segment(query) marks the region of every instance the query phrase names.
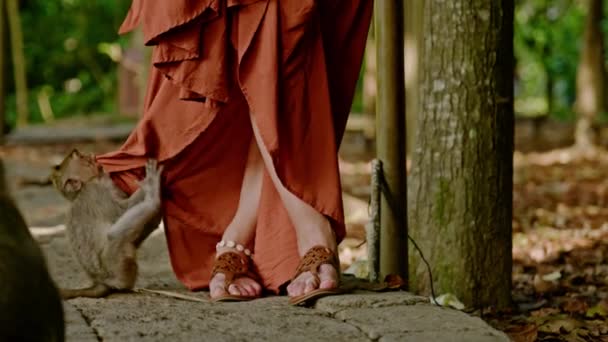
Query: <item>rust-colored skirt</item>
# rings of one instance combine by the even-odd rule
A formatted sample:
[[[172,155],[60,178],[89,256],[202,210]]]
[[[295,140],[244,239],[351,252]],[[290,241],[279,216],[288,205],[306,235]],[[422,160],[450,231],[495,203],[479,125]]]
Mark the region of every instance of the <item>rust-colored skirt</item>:
[[[146,44],[153,46],[152,63],[143,117],[119,151],[97,156],[98,161],[121,188],[131,194],[136,188],[136,181],[143,176],[143,166],[148,158],[158,158],[165,166],[163,181],[163,206],[167,240],[173,270],[183,284],[194,291],[208,287],[217,242],[236,211],[252,132],[250,116],[255,120],[281,181],[290,191],[328,217],[340,242],[345,234],[337,151],[344,131],[361,65],[372,12],[372,0],[257,0],[151,1],[135,0],[121,28],[121,34],[142,24]],[[292,277],[299,260],[294,228],[267,173],[264,178],[254,244],[254,262],[266,288],[275,292]]]

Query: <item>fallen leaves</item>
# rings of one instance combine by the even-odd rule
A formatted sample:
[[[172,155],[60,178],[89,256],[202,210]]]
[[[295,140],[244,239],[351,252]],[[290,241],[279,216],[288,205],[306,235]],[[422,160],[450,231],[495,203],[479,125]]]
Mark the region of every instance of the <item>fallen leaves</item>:
[[[534,324],[526,324],[524,325],[520,325],[512,326],[506,329],[505,332],[514,342],[532,342],[536,341],[538,334],[538,327]]]
[[[401,276],[394,274],[389,274],[385,277],[384,282],[388,289],[404,289],[407,287],[407,283]]]
[[[608,171],[608,155],[599,155],[594,159],[573,159],[566,163],[559,160],[550,161],[541,154],[525,156],[518,155],[514,171],[513,254],[513,299],[517,307],[513,312],[497,313],[483,318],[506,333],[515,341],[608,341]]]
[[[435,299],[436,304],[447,307],[451,307],[458,310],[464,310],[465,306],[455,295],[450,293],[446,293],[441,295],[436,298]]]
[[[604,319],[608,318],[608,300],[604,299],[596,305],[592,307],[587,309],[585,314],[587,318],[592,318]],[[607,328],[608,330],[608,325]]]
[[[562,151],[557,153],[523,155],[516,152],[514,174],[513,215],[513,293],[514,308],[510,311],[484,314],[483,318],[506,333],[515,341],[608,341],[608,153],[598,154],[595,158],[581,159]],[[357,206],[347,197],[347,208],[360,208],[349,212],[349,237],[361,242],[364,236],[355,233],[356,224],[363,225],[368,213],[364,211],[369,192],[369,163],[352,162],[341,160],[342,176],[345,191],[363,201]],[[385,280],[381,282],[363,284],[361,288],[374,291],[387,291],[400,286],[400,281]],[[367,276],[365,264],[362,260],[350,257],[353,261],[350,271],[355,274]],[[461,307],[447,295],[440,300],[444,305]],[[349,255],[363,257],[366,253],[356,254],[357,247],[353,243],[352,252],[344,253],[345,261]]]

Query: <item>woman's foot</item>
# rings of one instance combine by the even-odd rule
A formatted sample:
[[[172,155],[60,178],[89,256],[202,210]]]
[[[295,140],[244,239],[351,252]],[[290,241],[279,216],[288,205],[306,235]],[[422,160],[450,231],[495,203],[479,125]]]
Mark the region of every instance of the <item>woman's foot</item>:
[[[330,258],[329,264],[324,263],[310,271],[306,270],[296,275],[287,288],[288,295],[295,303],[303,301],[299,298],[315,292],[323,292],[328,293],[338,289],[339,283],[339,263],[337,253],[336,238],[329,221],[324,215],[289,191],[281,182],[274,167],[272,159],[269,153],[265,148],[260,132],[252,116],[251,121],[255,139],[259,152],[270,177],[281,198],[290,219],[294,226],[295,230],[299,253],[302,258],[301,265],[308,259],[307,255],[312,256],[322,256],[327,263]],[[327,250],[327,252],[311,253],[316,246]]]
[[[235,297],[241,297],[243,299],[260,297],[262,290],[262,286],[253,278],[257,278],[253,272],[250,257],[241,252],[231,248],[225,248],[219,247],[216,259],[216,271],[211,280],[209,285],[210,293],[210,297],[215,300],[223,298],[232,299],[239,299]]]
[[[218,245],[216,249],[216,259],[209,286],[210,295],[213,300],[234,300],[260,297],[262,287],[257,276],[253,271],[253,264],[250,256],[244,253],[245,247],[237,249],[236,245]],[[235,215],[222,236],[223,241],[238,241],[247,245],[253,240],[261,191],[264,165],[254,141],[252,140],[250,147],[238,205]]]
[[[335,289],[339,286],[338,275],[336,270],[332,265],[324,264],[319,267],[318,278],[316,277],[309,271],[302,273],[298,276],[287,286],[288,297],[298,297],[312,292],[318,289],[326,290]]]
[[[328,221],[324,218],[322,219],[326,221],[315,229],[309,229],[310,235],[300,238],[299,243],[300,254],[302,258],[299,267],[295,274],[301,273],[295,277],[288,286],[287,290],[289,297],[294,298],[303,296],[318,290],[333,290],[338,288],[339,284],[339,262],[335,240],[334,236]]]
[[[328,248],[323,246],[313,246],[302,258],[296,272],[296,277],[290,285],[293,285],[289,300],[290,304],[296,305],[305,304],[324,296],[338,294],[342,292],[339,285],[337,270],[339,269],[339,265],[338,258],[335,252]],[[329,278],[323,279],[323,273],[326,273]]]

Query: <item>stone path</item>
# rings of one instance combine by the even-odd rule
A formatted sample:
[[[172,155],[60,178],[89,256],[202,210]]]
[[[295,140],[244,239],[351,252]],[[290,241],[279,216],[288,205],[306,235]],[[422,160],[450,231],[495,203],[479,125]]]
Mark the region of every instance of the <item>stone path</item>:
[[[427,298],[415,296],[406,292],[388,292],[380,293],[360,291],[350,294],[321,298],[313,308],[295,307],[288,305],[286,297],[278,296],[240,303],[214,303],[207,301],[207,292],[188,292],[175,278],[171,270],[165,246],[164,233],[159,229],[143,246],[140,254],[141,274],[136,287],[182,294],[193,297],[202,301],[183,300],[153,293],[142,292],[114,294],[102,299],[75,299],[64,302],[66,313],[68,341],[464,341],[509,341],[505,335],[493,329],[480,319],[452,309],[439,307],[429,304]],[[64,230],[59,228],[49,234],[43,229],[35,229],[34,233],[45,251],[52,274],[60,286],[83,286],[87,284],[82,272],[70,254]]]
[[[293,341],[467,341],[509,341],[506,335],[492,328],[480,319],[453,309],[443,308],[429,304],[428,299],[403,292],[359,292],[320,299],[313,308],[294,307],[289,305],[286,297],[271,297],[243,303],[210,303],[205,292],[190,293],[177,281],[170,267],[163,231],[159,229],[144,243],[140,252],[140,275],[136,287],[193,296],[197,301],[179,299],[154,293],[145,292],[114,294],[102,299],[75,299],[64,302],[67,327],[67,341]],[[72,287],[88,285],[84,274],[71,254],[62,225],[67,204],[51,187],[21,186],[9,181],[20,177],[43,180],[47,175],[48,165],[5,159],[9,182],[19,206],[46,255],[51,273],[59,286]]]

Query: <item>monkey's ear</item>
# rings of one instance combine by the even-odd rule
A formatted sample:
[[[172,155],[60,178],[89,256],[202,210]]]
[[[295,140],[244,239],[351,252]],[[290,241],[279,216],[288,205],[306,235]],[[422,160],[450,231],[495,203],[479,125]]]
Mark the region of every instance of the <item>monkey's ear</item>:
[[[81,190],[82,186],[82,181],[77,179],[68,179],[65,184],[64,186],[64,190],[67,192],[77,192]]]

